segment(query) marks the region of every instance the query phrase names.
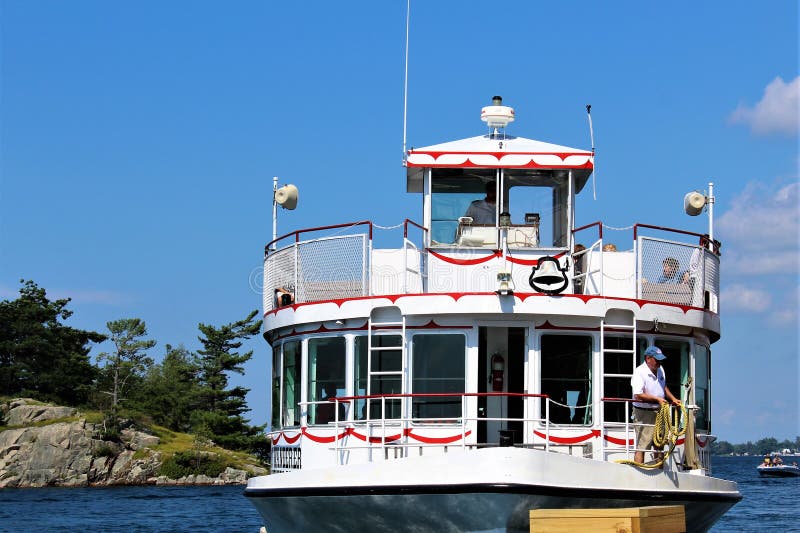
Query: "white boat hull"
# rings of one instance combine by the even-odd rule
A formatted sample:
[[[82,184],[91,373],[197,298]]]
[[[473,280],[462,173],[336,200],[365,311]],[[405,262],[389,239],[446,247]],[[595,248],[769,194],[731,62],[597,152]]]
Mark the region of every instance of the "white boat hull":
[[[756,467],[760,475],[766,477],[796,477],[800,476],[800,467],[789,465],[778,465],[776,466],[762,466]]]
[[[391,531],[430,532],[529,531],[529,510],[540,508],[602,508],[656,505],[685,505],[688,531],[707,531],[721,515],[741,498],[735,483],[699,475],[640,470],[634,467],[535,450],[510,447],[451,452],[444,456],[411,458],[379,463],[293,472],[250,479],[246,492],[264,519],[268,533],[296,531],[377,532]]]

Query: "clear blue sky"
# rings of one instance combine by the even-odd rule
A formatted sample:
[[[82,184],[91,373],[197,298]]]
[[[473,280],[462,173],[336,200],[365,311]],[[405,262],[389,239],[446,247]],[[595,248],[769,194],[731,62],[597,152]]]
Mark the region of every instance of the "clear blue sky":
[[[141,2],[0,0],[0,297],[16,298],[19,278],[34,279],[54,297],[73,297],[71,326],[103,331],[108,320],[132,316],[146,320],[159,359],[166,343],[197,349],[197,322],[224,324],[260,307],[260,294],[250,284],[261,272],[263,245],[270,240],[272,175],[301,188],[299,209],[280,213],[280,231],[365,219],[386,226],[421,217],[420,197],[406,194],[401,162],[405,1],[281,2]],[[800,434],[798,348],[798,3],[793,1],[627,2],[468,2],[412,1],[408,146],[422,146],[484,133],[478,111],[497,93],[518,111],[512,134],[580,148],[590,148],[584,104],[592,103],[597,151],[597,201],[587,187],[578,204],[578,224],[599,220],[616,228],[640,222],[706,232],[706,217],[688,218],[681,212],[683,194],[715,181],[717,235],[723,242],[723,339],[713,346],[714,433],[733,443],[770,435],[788,439]],[[257,338],[248,344],[256,353],[240,383],[248,388],[253,423],[266,422],[269,347]],[[606,239],[630,249],[629,233],[609,233]]]

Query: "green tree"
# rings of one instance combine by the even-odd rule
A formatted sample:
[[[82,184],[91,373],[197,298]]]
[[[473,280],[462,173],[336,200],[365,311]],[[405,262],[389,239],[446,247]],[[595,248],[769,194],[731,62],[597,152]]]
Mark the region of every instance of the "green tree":
[[[98,357],[98,361],[105,363],[103,371],[111,389],[101,391],[111,397],[111,421],[116,424],[119,405],[128,389],[131,379],[142,378],[147,369],[153,364],[153,360],[147,355],[146,351],[156,345],[156,340],[145,339],[147,332],[145,322],[137,318],[128,318],[108,322],[107,327],[111,334],[110,339],[113,343],[115,348],[114,352],[103,352]]]
[[[157,423],[175,431],[188,432],[192,429],[191,414],[198,400],[199,386],[197,377],[198,369],[190,352],[182,346],[175,347],[166,344],[166,353],[162,362],[151,367],[135,395],[131,392],[131,401],[136,408],[148,414]]]
[[[254,310],[244,319],[219,327],[202,324],[197,325],[202,335],[198,338],[204,347],[197,352],[200,388],[198,409],[192,416],[194,427],[203,427],[214,441],[222,446],[234,449],[252,449],[254,440],[258,440],[263,428],[250,426],[242,414],[249,411],[245,399],[248,389],[241,387],[229,388],[228,373],[244,374],[244,369],[242,365],[252,357],[252,351],[240,354],[237,350],[242,347],[243,341],[260,332],[261,321],[255,319],[258,311]]]
[[[731,455],[734,451],[734,446],[730,443],[726,441],[714,441],[711,446],[711,450],[712,454],[717,455]]]
[[[32,281],[20,280],[22,286],[19,291],[20,296],[14,301],[4,300],[0,303],[0,394],[11,396],[23,395],[70,405],[81,405],[87,400],[96,372],[89,358],[90,344],[101,342],[107,338],[100,333],[72,328],[63,324],[73,313],[67,309],[69,298],[52,301],[48,299],[45,290]]]

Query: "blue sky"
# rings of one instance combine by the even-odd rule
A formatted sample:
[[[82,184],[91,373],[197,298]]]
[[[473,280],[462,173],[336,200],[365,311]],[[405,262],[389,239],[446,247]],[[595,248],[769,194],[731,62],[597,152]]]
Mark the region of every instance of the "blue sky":
[[[146,320],[159,359],[166,343],[198,349],[197,322],[223,325],[261,306],[257,286],[264,244],[271,239],[271,176],[301,188],[298,210],[280,213],[280,231],[367,219],[385,227],[421,217],[420,197],[407,194],[401,162],[405,1],[302,2],[137,2],[0,0],[0,297],[15,298],[20,278],[33,279],[56,297],[73,297],[71,326],[104,331],[106,321],[132,316]],[[578,225],[599,220],[614,228],[646,223],[706,232],[707,217],[686,218],[681,209],[684,193],[716,183],[716,236],[723,241],[722,288],[722,340],[713,346],[714,433],[733,443],[768,436],[791,439],[800,433],[798,347],[798,98],[798,4],[794,2],[525,2],[428,1],[413,2],[410,53],[408,145],[418,147],[484,133],[478,110],[496,93],[517,110],[512,134],[580,148],[590,148],[584,105],[591,103],[596,145],[597,201],[587,187],[578,203]],[[253,423],[266,422],[269,347],[257,338],[248,345],[257,353],[238,382],[248,388]],[[630,249],[629,232],[607,232],[606,239]]]

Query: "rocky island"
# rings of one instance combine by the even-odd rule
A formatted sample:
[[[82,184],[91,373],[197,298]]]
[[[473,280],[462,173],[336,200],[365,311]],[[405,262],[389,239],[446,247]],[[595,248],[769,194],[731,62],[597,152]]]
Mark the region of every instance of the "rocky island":
[[[68,487],[159,484],[168,485],[244,484],[249,476],[263,474],[267,472],[255,459],[244,454],[225,451],[208,442],[202,446],[167,446],[165,440],[178,441],[176,434],[168,431],[161,438],[156,431],[148,432],[132,426],[123,428],[118,439],[106,440],[102,439],[102,424],[89,421],[88,417],[75,408],[51,405],[29,399],[14,399],[0,402],[0,488],[57,486]],[[196,458],[198,466],[202,461],[213,462],[217,467],[212,475],[201,473],[171,477],[168,473],[184,473],[186,469],[164,468],[169,464],[174,465],[177,458]]]

